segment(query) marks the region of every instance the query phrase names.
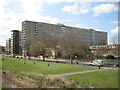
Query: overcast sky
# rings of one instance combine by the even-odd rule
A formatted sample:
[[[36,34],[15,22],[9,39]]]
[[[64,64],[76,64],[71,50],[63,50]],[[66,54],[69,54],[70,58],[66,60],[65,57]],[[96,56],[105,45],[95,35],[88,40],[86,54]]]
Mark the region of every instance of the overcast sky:
[[[61,23],[66,25],[78,27],[83,28],[91,28],[97,30],[108,32],[108,36],[109,40],[111,36],[117,33],[118,27],[118,1],[120,0],[110,0],[107,3],[108,0],[0,0],[0,45],[6,46],[6,39],[11,37],[11,30],[17,30],[21,31],[21,25],[22,21],[28,20],[33,21],[44,22],[56,24],[57,23]]]

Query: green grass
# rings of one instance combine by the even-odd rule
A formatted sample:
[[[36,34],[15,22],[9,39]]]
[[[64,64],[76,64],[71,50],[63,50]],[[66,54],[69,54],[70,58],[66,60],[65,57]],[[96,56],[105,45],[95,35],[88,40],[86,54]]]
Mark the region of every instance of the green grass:
[[[95,72],[91,72],[87,73],[79,74],[66,76],[67,79],[68,77],[71,81],[71,79],[74,80],[82,85],[84,86],[82,87],[86,87],[93,86],[95,88],[118,88],[118,70],[113,70],[109,69],[107,70],[99,71]]]
[[[20,73],[25,72],[23,73],[27,72],[34,73],[38,73],[42,74],[44,73],[45,75],[62,74],[64,73],[79,72],[81,71],[94,70],[99,68],[91,67],[80,66],[67,64],[49,63],[50,65],[48,68],[48,62],[35,61],[37,63],[35,64],[34,65],[34,61],[31,60],[26,60],[26,64],[24,64],[24,59],[19,60],[15,58],[9,58],[5,57],[5,59],[2,63],[3,70],[15,70],[16,72],[20,74]],[[115,70],[110,69],[106,70],[100,71],[85,73],[81,74],[77,74],[73,75],[65,76],[65,78],[76,81],[76,83],[80,84],[80,86],[87,88],[91,87],[98,88],[118,88],[118,70]]]
[[[2,62],[1,59],[2,61],[2,56],[0,56],[0,69],[2,66]]]
[[[2,60],[1,62],[2,57],[0,55],[0,68],[1,68],[3,67],[2,66]],[[2,89],[2,81],[0,81],[0,90]],[[1,69],[0,70],[1,75],[0,73],[1,76],[2,75],[2,71],[2,69]],[[0,76],[0,78],[2,77]]]
[[[91,70],[97,69],[98,68],[91,67],[79,66],[67,64],[50,63],[49,62],[50,66],[48,66],[48,62],[44,62],[36,61],[35,60],[36,64],[34,64],[34,61],[30,60],[26,60],[26,64],[24,64],[24,60],[22,58],[19,62],[19,60],[15,58],[7,58],[9,57],[5,58],[5,62],[4,60],[2,64],[3,68],[4,69],[15,70],[15,71],[20,73],[21,72],[28,72],[39,73],[43,74],[44,73],[45,75],[52,74],[60,74],[65,73],[78,72],[82,71]]]

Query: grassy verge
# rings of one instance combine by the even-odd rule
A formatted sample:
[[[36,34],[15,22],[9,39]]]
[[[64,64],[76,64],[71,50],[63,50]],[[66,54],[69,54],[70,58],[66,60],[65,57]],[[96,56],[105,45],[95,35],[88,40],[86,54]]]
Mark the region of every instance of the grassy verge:
[[[50,62],[48,67],[48,62],[45,62],[35,61],[35,63],[34,65],[34,61],[30,60],[25,60],[26,65],[25,63],[24,65],[24,61],[22,58],[19,62],[19,59],[13,58],[5,58],[5,59],[2,64],[3,65],[3,69],[7,69],[14,70],[17,72],[31,72],[44,74],[43,73],[46,75],[59,74],[67,73],[76,72],[91,70],[97,69],[98,68],[90,67],[80,66],[65,64],[51,63]]]
[[[2,58],[0,55],[0,90],[2,89],[2,60],[1,62]]]
[[[66,79],[61,77],[57,77],[46,75],[41,74],[29,73],[19,73],[19,74],[13,71],[7,70],[5,70],[3,76],[3,81],[4,79],[3,83],[3,87],[6,88],[77,88],[75,87],[80,88],[82,87],[75,82],[76,81],[70,80],[66,80]]]
[[[106,70],[94,72],[86,73],[82,74],[70,75],[65,77],[71,79],[69,80],[74,80],[79,83],[80,83],[82,87],[90,87],[91,86],[95,88],[118,88],[118,70],[113,70],[110,69]]]
[[[0,68],[2,68],[2,62],[1,59],[2,61],[2,56],[0,56]]]

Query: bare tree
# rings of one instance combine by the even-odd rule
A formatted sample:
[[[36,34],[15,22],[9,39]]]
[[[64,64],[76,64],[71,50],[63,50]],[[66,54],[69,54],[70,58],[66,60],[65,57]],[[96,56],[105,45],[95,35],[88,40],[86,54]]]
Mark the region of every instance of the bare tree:
[[[38,38],[39,38],[39,42],[44,44],[45,46],[46,44],[46,48],[50,48],[55,51],[55,56],[57,56],[58,52],[57,47],[59,44],[59,35],[54,34],[49,32],[41,32]]]
[[[119,38],[120,38],[119,34],[119,30],[118,29],[118,33],[113,35],[111,38],[111,41],[114,46],[115,44],[116,49],[115,47],[115,54],[114,55],[118,54],[117,55],[119,59],[120,57],[120,51]]]
[[[59,43],[60,47],[60,48],[62,52],[63,56],[67,57],[67,58],[71,59],[71,63],[72,62],[74,57],[77,56],[79,58],[81,58],[87,56],[87,52],[88,50],[87,45],[86,45],[80,40],[79,33],[76,31],[69,31],[65,32],[65,33],[61,35],[60,40],[60,45]]]
[[[118,43],[118,34],[114,34],[111,38],[111,40],[110,40],[113,45],[117,45]]]
[[[81,41],[80,37],[80,33],[77,31],[67,31],[58,35],[52,35],[51,33],[45,32],[41,32],[41,33],[38,38],[39,38],[40,45],[39,46],[39,54],[43,56],[43,60],[44,60],[47,53],[48,53],[46,49],[50,48],[51,49],[55,51],[55,56],[58,57],[62,57],[66,58],[65,57],[69,59],[71,59],[71,63],[73,59],[76,55],[77,58],[82,58],[87,56],[88,52],[88,46],[82,41]],[[31,52],[33,51],[31,50],[30,50]],[[38,51],[37,52],[38,54]]]

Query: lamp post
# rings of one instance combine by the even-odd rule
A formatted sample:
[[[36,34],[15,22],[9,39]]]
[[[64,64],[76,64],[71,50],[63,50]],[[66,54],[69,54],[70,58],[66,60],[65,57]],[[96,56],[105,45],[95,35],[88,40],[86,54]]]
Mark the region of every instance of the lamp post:
[[[40,48],[40,42],[38,42],[39,46],[39,50]],[[40,58],[40,50],[39,52],[39,60]]]
[[[56,50],[60,48],[60,46],[56,46],[55,51],[56,49],[55,54],[55,58],[56,58],[58,50]]]

